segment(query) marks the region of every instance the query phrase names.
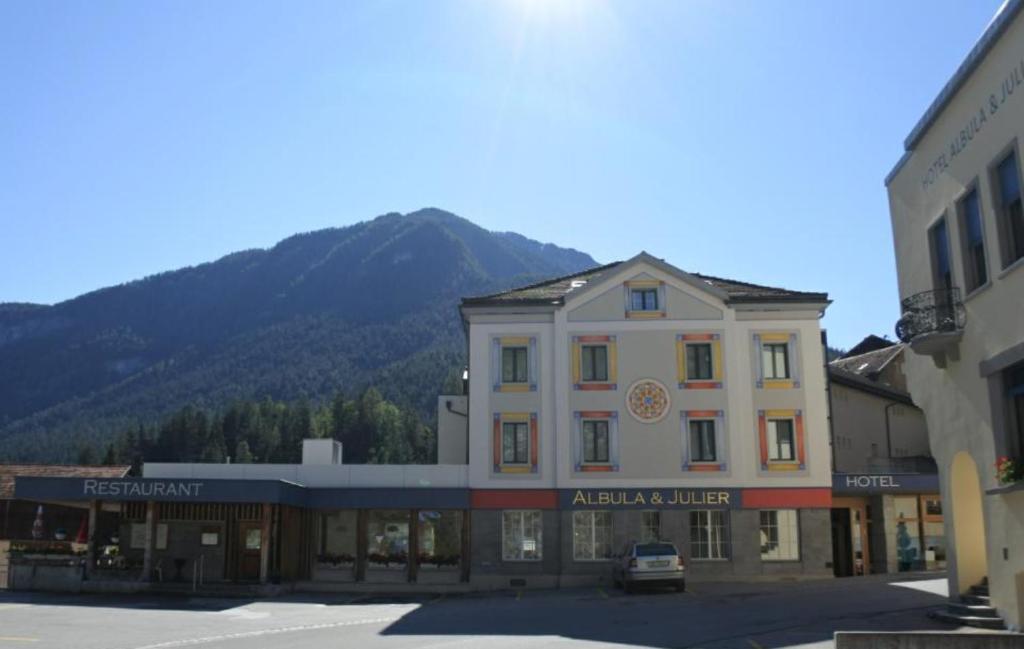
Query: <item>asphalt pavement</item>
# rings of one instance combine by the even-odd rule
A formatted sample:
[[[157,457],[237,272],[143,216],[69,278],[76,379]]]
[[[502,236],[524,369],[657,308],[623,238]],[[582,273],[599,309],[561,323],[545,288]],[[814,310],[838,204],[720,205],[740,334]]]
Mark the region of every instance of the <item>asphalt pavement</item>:
[[[405,649],[596,647],[714,648],[735,647],[746,649],[831,647],[834,630],[951,630],[950,626],[928,619],[927,611],[944,606],[945,580],[930,575],[922,579],[878,576],[809,582],[692,584],[688,593],[654,592],[627,595],[617,590],[590,588],[541,591],[514,591],[453,596],[293,595],[259,600],[141,596],[64,595],[0,592],[0,649],[11,647],[98,649],[172,649],[176,647],[298,649],[312,648]]]

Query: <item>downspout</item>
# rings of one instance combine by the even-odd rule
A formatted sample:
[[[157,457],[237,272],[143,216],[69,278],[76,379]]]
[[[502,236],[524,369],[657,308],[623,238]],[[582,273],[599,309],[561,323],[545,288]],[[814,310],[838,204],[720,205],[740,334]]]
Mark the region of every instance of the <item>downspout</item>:
[[[892,470],[891,461],[893,457],[892,452],[891,428],[889,414],[889,409],[894,406],[900,405],[900,403],[893,401],[886,405],[884,409],[885,426],[887,447],[887,456],[890,461],[890,470]]]
[[[821,329],[821,342],[823,354],[823,361],[825,377],[827,408],[827,416],[830,447],[830,454],[831,472],[836,474],[836,459],[835,444],[832,403],[831,379],[829,369],[827,335],[827,330]]]

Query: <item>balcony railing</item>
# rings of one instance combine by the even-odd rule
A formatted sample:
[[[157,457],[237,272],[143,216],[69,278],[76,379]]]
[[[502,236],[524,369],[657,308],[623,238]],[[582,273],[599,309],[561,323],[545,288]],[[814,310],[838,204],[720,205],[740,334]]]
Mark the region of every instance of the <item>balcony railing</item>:
[[[924,353],[931,353],[940,351],[959,340],[965,324],[965,312],[959,288],[949,288],[920,292],[901,301],[902,315],[895,328],[897,337],[903,342],[908,343],[917,351]]]

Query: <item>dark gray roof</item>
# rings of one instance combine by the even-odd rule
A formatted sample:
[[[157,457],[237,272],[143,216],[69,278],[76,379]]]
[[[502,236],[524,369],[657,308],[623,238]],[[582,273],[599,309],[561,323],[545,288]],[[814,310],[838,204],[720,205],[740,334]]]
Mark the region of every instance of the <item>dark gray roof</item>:
[[[905,152],[884,180],[887,186],[906,162],[910,153],[971,75],[981,63],[985,57],[1008,27],[1014,18],[1024,6],[1024,0],[1006,0],[991,21],[983,34],[922,116],[904,142]]]
[[[909,393],[903,390],[877,380],[880,372],[886,366],[904,350],[905,346],[901,343],[855,356],[840,358],[828,364],[828,375],[830,380],[843,385],[879,396],[910,405],[915,405]]]
[[[886,365],[903,351],[904,346],[901,342],[883,348],[852,356],[847,356],[833,361],[830,365],[841,369],[873,380]]]
[[[583,286],[579,282],[589,283],[601,277],[626,262],[614,262],[606,265],[493,294],[463,298],[462,304],[467,306],[490,305],[563,305],[565,298],[571,291]],[[754,284],[694,273],[690,273],[691,276],[726,294],[728,302],[824,302],[828,300],[827,293],[797,291]]]

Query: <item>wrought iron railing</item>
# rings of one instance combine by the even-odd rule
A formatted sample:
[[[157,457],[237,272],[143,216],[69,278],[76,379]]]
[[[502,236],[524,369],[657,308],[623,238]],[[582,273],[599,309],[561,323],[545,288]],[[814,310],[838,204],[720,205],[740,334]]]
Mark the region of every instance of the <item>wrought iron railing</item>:
[[[920,292],[901,301],[902,315],[895,328],[897,338],[906,343],[922,335],[938,333],[956,333],[964,328],[965,312],[959,288],[949,288]]]

